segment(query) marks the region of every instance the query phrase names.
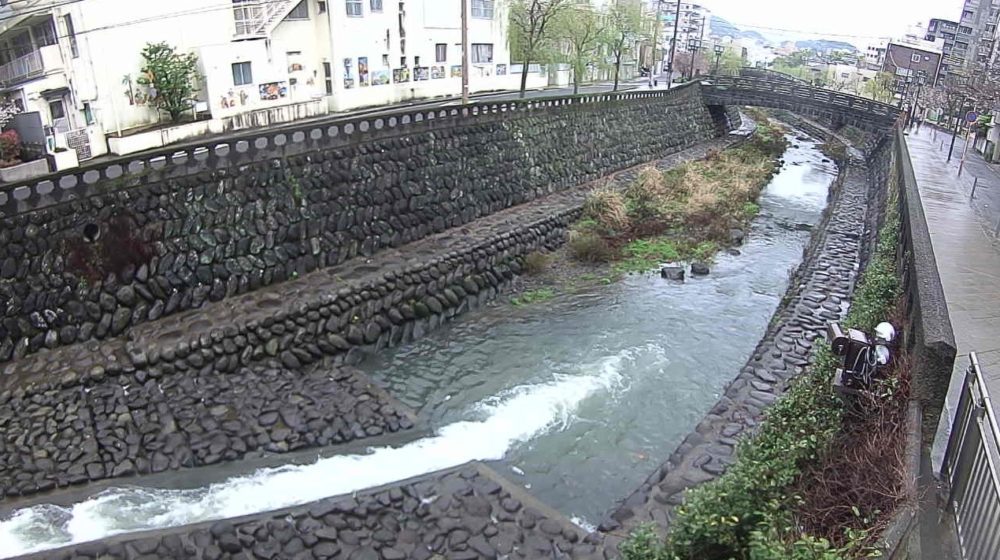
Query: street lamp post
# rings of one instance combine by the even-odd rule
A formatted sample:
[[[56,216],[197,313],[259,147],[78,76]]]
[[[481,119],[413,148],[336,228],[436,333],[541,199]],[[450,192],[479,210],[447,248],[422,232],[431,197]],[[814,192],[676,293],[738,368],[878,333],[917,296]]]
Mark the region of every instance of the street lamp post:
[[[690,54],[689,76],[689,80],[694,78],[695,62],[696,55],[695,54],[699,49],[698,40],[693,38],[688,40],[687,50]]]
[[[714,47],[715,56],[716,56],[714,75],[718,75],[721,58],[726,48],[722,45],[716,44]]]
[[[917,73],[917,89],[915,97],[911,105],[911,109],[909,118],[909,122],[912,123],[917,113],[917,107],[920,101],[920,97],[921,91],[926,79],[926,72],[920,69]]]

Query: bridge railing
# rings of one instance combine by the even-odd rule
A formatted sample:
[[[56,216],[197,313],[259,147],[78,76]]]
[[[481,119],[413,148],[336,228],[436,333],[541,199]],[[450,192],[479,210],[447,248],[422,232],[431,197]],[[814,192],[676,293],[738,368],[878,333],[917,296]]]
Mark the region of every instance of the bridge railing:
[[[0,218],[24,213],[90,196],[156,181],[181,178],[216,169],[239,167],[264,160],[303,154],[322,149],[335,148],[371,138],[404,135],[418,127],[474,124],[508,114],[520,114],[560,107],[584,106],[612,102],[648,100],[678,96],[698,85],[689,84],[669,90],[611,92],[501,101],[479,101],[464,105],[428,106],[382,111],[373,114],[338,116],[271,127],[179,144],[137,154],[112,158],[30,180],[0,185]]]
[[[711,76],[704,82],[715,89],[732,90],[747,93],[752,93],[756,92],[765,94],[786,96],[800,100],[804,100],[839,106],[894,120],[899,117],[900,111],[896,107],[869,99],[852,95],[788,81],[776,81],[758,78],[737,76]]]
[[[976,353],[971,353],[969,366],[963,384],[941,472],[950,486],[948,505],[954,512],[963,558],[968,560],[1000,558],[1000,531],[996,530],[1000,522],[1000,431]]]

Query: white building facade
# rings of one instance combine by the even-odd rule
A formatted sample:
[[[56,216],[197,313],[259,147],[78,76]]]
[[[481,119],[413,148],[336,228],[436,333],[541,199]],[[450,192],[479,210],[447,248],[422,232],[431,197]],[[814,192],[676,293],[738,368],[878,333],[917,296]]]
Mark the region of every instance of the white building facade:
[[[319,116],[326,113],[420,98],[461,93],[461,5],[455,2],[445,7],[440,0],[178,0],[162,3],[143,0],[20,0],[0,5],[0,94],[30,113],[37,111],[51,148],[87,143],[87,150],[76,149],[80,160],[107,152],[132,153],[200,135]],[[492,0],[469,0],[470,89],[474,92],[517,88],[521,80],[510,60],[503,3]],[[143,46],[164,41],[181,52],[198,55],[197,99],[183,125],[174,125],[149,102],[155,92],[140,84]],[[528,83],[532,88],[547,85],[547,76],[536,71]]]

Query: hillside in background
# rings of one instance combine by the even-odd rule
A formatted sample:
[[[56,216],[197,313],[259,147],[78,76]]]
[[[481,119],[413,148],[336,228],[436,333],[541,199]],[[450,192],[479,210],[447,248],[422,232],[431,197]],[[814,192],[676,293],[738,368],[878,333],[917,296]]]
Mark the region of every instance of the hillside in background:
[[[753,30],[744,31],[736,25],[721,17],[713,15],[710,24],[712,37],[719,38],[728,36],[736,39],[749,38],[763,45],[775,46],[787,41],[794,41],[796,49],[806,49],[825,53],[841,50],[852,52],[858,52],[858,48],[854,45],[845,41],[822,39],[803,40],[799,37],[789,36],[784,33],[773,33],[768,36]]]
[[[834,51],[839,51],[858,52],[858,49],[853,45],[847,42],[831,40],[806,40],[795,42],[796,48],[804,50],[813,50],[818,52],[827,53]]]

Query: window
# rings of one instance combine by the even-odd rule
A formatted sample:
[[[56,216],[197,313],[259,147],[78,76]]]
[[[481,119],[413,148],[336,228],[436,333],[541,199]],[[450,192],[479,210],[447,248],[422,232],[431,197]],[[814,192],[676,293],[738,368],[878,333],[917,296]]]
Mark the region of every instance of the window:
[[[921,56],[918,54],[915,53],[911,55],[911,62],[921,62]]]
[[[495,0],[472,0],[472,18],[493,19],[494,15],[494,8]]]
[[[324,1],[319,1],[318,4],[318,11],[320,14],[328,12],[327,11],[327,3]]]
[[[83,110],[85,121],[87,125],[92,125],[96,122],[93,113],[91,105],[89,102],[83,102]]]
[[[39,47],[48,46],[57,44],[57,38],[52,19],[47,19],[46,21],[32,26],[32,33],[36,42]]]
[[[326,93],[328,95],[333,95],[333,81],[331,64],[328,62],[323,62],[324,78],[325,79]]]
[[[54,121],[57,120],[66,118],[63,102],[60,98],[49,102],[49,108],[52,120]]]
[[[407,60],[405,56],[402,56],[400,60],[400,66],[402,67],[406,67],[407,65],[406,60]]]
[[[304,20],[309,19],[308,0],[302,0],[299,4],[294,7],[286,18],[286,19],[291,20]]]
[[[252,73],[251,62],[232,63],[233,81],[235,86],[253,85],[253,80]]]
[[[346,0],[346,15],[353,17],[360,17],[363,15],[362,0]]]
[[[477,43],[473,43],[471,46],[472,50],[471,53],[472,63],[493,63],[493,44]]]
[[[435,49],[435,58],[436,62],[446,62],[447,58],[447,44],[436,44]]]
[[[370,10],[373,12],[383,12],[383,0],[370,0]]]
[[[419,67],[420,65],[420,57],[418,56],[414,56],[414,67]]]
[[[383,67],[388,67],[389,65],[389,58],[388,54],[384,54],[383,56],[382,54],[382,63]]]
[[[973,33],[973,29],[970,27],[966,26],[962,26],[959,28],[959,32],[965,34],[971,35]]]
[[[78,58],[79,56],[78,46],[73,23],[71,16],[68,14],[63,17],[67,36],[69,41],[72,58]]]

